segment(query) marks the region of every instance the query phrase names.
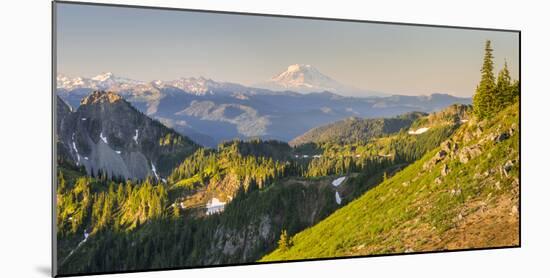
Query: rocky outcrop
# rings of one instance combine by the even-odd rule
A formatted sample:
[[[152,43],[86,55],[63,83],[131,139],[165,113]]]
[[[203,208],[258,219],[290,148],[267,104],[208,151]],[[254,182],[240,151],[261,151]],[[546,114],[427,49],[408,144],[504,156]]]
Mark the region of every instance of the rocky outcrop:
[[[432,168],[438,163],[444,159],[447,155],[447,152],[443,150],[439,150],[434,156],[434,157],[424,164],[423,167],[424,170],[428,170]]]
[[[86,97],[81,101],[81,105],[101,104],[102,103],[114,103],[120,101],[122,101],[122,97],[121,97],[117,94],[113,92],[95,91],[94,90],[91,94]]]
[[[66,155],[78,166],[83,166],[89,174],[97,174],[99,170],[111,177],[121,177],[133,179],[143,179],[149,176],[160,180],[163,176],[167,176],[170,170],[195,150],[198,146],[187,138],[151,119],[133,107],[120,96],[112,92],[95,91],[83,99],[78,109],[74,112],[58,102],[57,132],[57,136],[62,149],[66,150]]]
[[[508,160],[501,168],[501,172],[505,177],[509,177],[510,175],[510,173],[516,163],[516,161],[514,160]]]
[[[472,159],[473,159],[482,153],[482,150],[480,144],[476,144],[471,146],[461,148],[459,152],[458,153],[458,158],[461,163],[466,163]]]
[[[450,171],[448,166],[446,165],[448,164],[444,164],[441,171],[441,176],[446,176],[449,172]]]

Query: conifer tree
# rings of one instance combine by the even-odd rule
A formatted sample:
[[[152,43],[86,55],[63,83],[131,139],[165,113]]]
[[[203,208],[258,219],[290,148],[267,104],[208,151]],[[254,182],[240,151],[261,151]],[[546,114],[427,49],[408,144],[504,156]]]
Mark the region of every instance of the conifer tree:
[[[496,84],[495,93],[495,97],[496,103],[495,107],[497,111],[511,104],[514,100],[511,77],[508,68],[507,62],[505,62],[504,67],[499,73]]]
[[[473,102],[474,110],[475,115],[480,118],[486,118],[490,116],[494,113],[496,107],[494,106],[495,102],[494,94],[495,86],[495,79],[493,71],[494,70],[493,55],[493,50],[491,46],[491,41],[487,39],[485,46],[485,54],[481,71],[481,80],[476,89],[476,92],[473,98]]]
[[[287,251],[290,246],[290,240],[287,234],[287,231],[283,229],[281,232],[280,238],[278,242],[279,249],[282,251]]]

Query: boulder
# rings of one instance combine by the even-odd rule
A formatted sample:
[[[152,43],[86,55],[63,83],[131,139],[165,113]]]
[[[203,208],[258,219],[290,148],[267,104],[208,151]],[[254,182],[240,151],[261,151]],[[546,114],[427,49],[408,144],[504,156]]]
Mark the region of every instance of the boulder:
[[[451,151],[452,144],[451,140],[445,140],[445,141],[441,143],[441,146],[440,144],[442,150],[448,153],[452,152]]]
[[[462,193],[461,189],[452,189],[450,193],[451,193],[451,196],[457,196],[461,194]]]
[[[483,131],[481,127],[479,125],[474,132],[474,136],[477,138],[478,138],[482,135]]]
[[[501,142],[511,137],[509,132],[503,132],[494,136],[493,139],[494,142],[497,143]]]
[[[460,162],[464,164],[473,159],[482,153],[481,148],[478,144],[468,147],[463,147],[458,153],[458,157]]]
[[[508,160],[502,167],[501,169],[501,173],[505,175],[507,177],[509,177],[510,172],[512,169],[515,163],[515,161]]]
[[[440,150],[435,154],[433,158],[426,162],[423,166],[423,170],[427,170],[432,168],[446,157],[447,153],[445,150]]]
[[[449,172],[449,166],[448,168],[447,164],[444,164],[442,168],[441,173],[442,176],[446,176]]]

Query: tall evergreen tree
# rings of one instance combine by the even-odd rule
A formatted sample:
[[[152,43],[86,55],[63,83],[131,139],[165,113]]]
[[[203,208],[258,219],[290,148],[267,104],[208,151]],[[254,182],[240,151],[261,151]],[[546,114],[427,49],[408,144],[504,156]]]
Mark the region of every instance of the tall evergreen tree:
[[[481,80],[476,89],[476,92],[473,98],[474,112],[477,117],[482,118],[486,118],[490,116],[494,113],[496,107],[494,106],[495,102],[494,92],[495,88],[495,79],[493,71],[494,70],[493,55],[493,50],[491,46],[491,41],[487,40],[485,44],[485,54],[481,71]]]
[[[499,110],[511,104],[514,100],[511,77],[508,68],[507,62],[505,62],[504,67],[499,73],[497,79],[495,91],[496,109]]]

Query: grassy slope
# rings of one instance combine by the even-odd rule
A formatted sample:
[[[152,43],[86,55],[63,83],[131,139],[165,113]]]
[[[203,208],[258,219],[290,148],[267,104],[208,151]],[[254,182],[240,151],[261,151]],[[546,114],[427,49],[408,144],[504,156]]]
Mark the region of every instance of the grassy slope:
[[[270,261],[375,254],[501,246],[519,245],[518,216],[519,166],[519,134],[518,130],[519,116],[518,105],[515,104],[486,122],[478,122],[472,120],[457,130],[451,139],[458,144],[457,154],[446,156],[444,160],[424,170],[423,165],[431,160],[440,149],[439,147],[427,154],[423,158],[347,205],[316,225],[301,232],[292,237],[293,245],[287,250],[276,249],[261,260]],[[465,163],[460,163],[458,154],[467,147],[471,147],[479,143],[481,153]],[[515,129],[510,138],[498,143],[493,140],[494,136],[511,129]],[[507,177],[502,172],[502,167],[508,161],[515,161]],[[440,174],[444,164],[451,170],[445,177]],[[441,182],[435,181],[439,177]]]

